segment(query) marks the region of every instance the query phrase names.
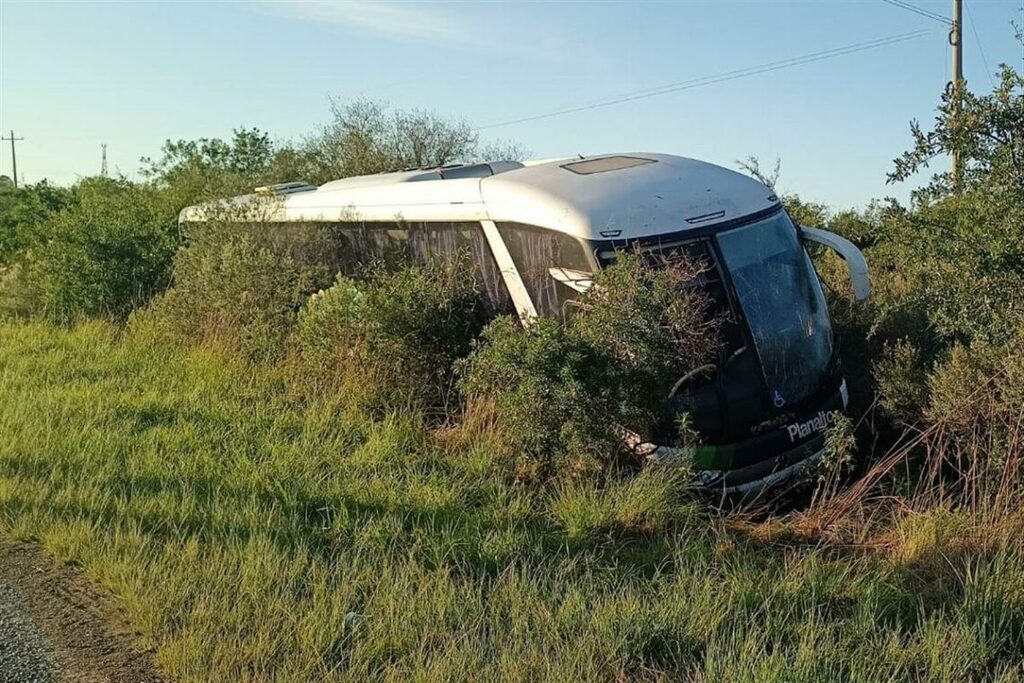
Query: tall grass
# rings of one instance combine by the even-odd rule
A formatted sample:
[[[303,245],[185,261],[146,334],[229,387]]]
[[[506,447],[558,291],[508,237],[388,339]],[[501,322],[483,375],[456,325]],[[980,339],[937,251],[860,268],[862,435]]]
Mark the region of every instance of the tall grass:
[[[337,395],[316,397],[296,390],[286,365],[250,365],[213,348],[153,349],[99,322],[64,331],[38,322],[0,325],[0,530],[40,541],[61,560],[79,562],[90,576],[114,592],[162,667],[182,681],[591,680],[795,681],[804,680],[1020,680],[1024,569],[1016,549],[995,545],[982,554],[969,546],[939,591],[925,579],[931,532],[908,523],[899,532],[918,540],[913,553],[868,552],[737,531],[679,494],[679,489],[651,476],[528,488],[496,476],[492,453],[482,435],[467,439],[431,429],[410,409],[372,418]]]

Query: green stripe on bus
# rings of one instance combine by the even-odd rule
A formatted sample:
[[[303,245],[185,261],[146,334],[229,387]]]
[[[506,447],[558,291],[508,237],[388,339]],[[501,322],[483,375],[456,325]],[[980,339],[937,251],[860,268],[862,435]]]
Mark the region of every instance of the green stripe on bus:
[[[718,446],[702,446],[697,448],[693,458],[693,462],[696,469],[717,470],[729,469],[731,467],[735,448],[732,444]]]

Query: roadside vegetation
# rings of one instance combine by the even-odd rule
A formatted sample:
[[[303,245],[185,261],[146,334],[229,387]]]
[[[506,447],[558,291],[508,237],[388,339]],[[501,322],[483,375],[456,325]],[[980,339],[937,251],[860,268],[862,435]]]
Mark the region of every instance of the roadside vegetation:
[[[1006,66],[993,93],[943,101],[931,126],[912,125],[912,149],[895,159],[891,180],[903,181],[937,155],[959,150],[967,168],[958,180],[939,173],[904,206],[887,199],[858,214],[787,197],[793,220],[838,231],[865,249],[875,294],[866,306],[849,301],[842,263],[818,253],[853,401],[852,415],[829,433],[829,463],[797,506],[725,510],[694,494],[681,466],[648,467],[621,446],[620,426],[641,434],[656,416],[667,382],[699,368],[718,341],[718,327],[698,293],[680,297],[678,287],[700,264],[649,264],[624,253],[582,300],[572,323],[523,326],[486,310],[467,264],[458,258],[422,266],[380,262],[353,279],[332,270],[331,235],[280,237],[217,225],[183,236],[175,220],[183,206],[273,182],[311,180],[493,156],[465,124],[363,102],[335,107],[331,122],[307,140],[288,144],[242,128],[229,140],[171,141],[140,182],[92,177],[74,185],[0,189],[0,533],[36,541],[113,592],[165,671],[179,680],[370,680],[1019,681],[1024,672],[1024,234],[1024,79]],[[647,324],[618,327],[624,316]]]

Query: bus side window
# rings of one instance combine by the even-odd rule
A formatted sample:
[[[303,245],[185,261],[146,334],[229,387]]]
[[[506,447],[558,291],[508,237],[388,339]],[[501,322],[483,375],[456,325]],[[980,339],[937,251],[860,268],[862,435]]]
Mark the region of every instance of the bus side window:
[[[368,267],[375,263],[383,263],[386,268],[396,268],[406,264],[411,260],[409,241],[409,224],[396,222],[381,222],[348,221],[331,225],[331,235],[337,246],[337,260],[338,271],[349,277],[360,277],[366,275]]]
[[[514,313],[515,309],[499,269],[487,242],[480,223],[472,222],[417,222],[408,224],[409,246],[413,261],[422,265],[433,259],[460,256],[464,255],[471,259],[475,269],[475,277],[482,293],[493,313],[498,314]]]
[[[549,271],[552,267],[588,272],[593,270],[582,244],[570,236],[518,223],[496,223],[497,227],[521,276],[538,314],[559,319],[575,310],[569,302],[579,298],[579,292],[554,278]]]
[[[391,270],[396,269],[408,264],[411,259],[408,224],[401,222],[363,222],[365,236],[369,249],[369,255],[372,260],[383,263],[386,269]]]
[[[371,246],[367,238],[365,224],[359,221],[349,221],[332,225],[334,236],[339,245],[338,252],[338,270],[348,277],[357,277],[363,274],[367,265],[373,258]]]
[[[351,221],[330,225],[332,235],[337,244],[337,271],[351,277],[364,277],[370,264],[382,261],[386,267],[400,267],[411,263],[423,265],[436,258],[466,254],[472,259],[476,270],[476,277],[486,301],[495,314],[515,313],[515,310],[501,274],[488,245],[480,223],[468,222],[373,222]]]

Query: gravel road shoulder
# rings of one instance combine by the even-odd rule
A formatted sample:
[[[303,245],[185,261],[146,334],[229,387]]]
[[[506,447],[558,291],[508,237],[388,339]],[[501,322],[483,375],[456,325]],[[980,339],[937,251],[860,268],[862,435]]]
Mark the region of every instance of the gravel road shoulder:
[[[45,683],[65,681],[72,683],[164,683],[170,679],[158,672],[151,653],[137,649],[137,636],[128,628],[113,599],[91,584],[77,567],[55,563],[36,545],[0,538],[0,683]]]

